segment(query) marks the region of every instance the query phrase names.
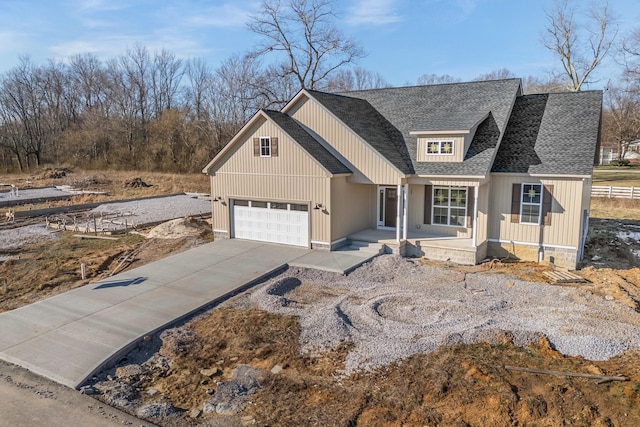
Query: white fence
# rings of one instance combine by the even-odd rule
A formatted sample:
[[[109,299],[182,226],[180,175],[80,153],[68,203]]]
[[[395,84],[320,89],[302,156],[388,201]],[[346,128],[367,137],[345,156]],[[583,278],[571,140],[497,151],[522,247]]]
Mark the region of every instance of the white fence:
[[[591,197],[621,198],[640,199],[640,187],[625,187],[603,186],[592,186]]]

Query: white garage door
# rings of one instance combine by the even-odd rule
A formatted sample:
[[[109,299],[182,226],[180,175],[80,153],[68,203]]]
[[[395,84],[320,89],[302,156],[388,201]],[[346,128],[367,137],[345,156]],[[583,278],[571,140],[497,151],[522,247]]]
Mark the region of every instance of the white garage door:
[[[309,239],[308,205],[274,202],[233,200],[233,218],[234,236],[238,238],[307,247]]]

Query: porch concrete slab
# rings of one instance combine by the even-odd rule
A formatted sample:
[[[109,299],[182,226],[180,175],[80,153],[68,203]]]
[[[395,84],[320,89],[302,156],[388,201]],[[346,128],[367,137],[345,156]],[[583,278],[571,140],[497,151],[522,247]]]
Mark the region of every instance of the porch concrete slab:
[[[338,273],[345,274],[356,268],[366,262],[379,255],[379,253],[367,252],[346,248],[341,250],[328,252],[329,251],[312,251],[290,262],[289,265],[293,267],[309,268]]]
[[[283,268],[288,264],[344,273],[371,258],[374,254],[355,251],[328,252],[260,242],[231,239],[217,241],[64,293],[9,312],[0,313],[0,359],[16,364],[69,387],[77,388],[98,371],[115,363],[145,336],[167,327],[197,311],[244,289],[263,277]]]

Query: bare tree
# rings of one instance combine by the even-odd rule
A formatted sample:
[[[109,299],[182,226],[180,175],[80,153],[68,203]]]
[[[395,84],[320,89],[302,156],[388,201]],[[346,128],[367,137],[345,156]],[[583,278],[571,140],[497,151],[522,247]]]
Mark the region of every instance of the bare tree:
[[[625,76],[629,82],[634,86],[636,90],[640,90],[640,28],[638,28],[629,35],[622,43],[622,55],[625,67]]]
[[[353,67],[355,68],[337,70],[328,81],[326,87],[323,89],[334,92],[343,92],[357,90],[362,90],[384,88],[391,86],[380,73],[370,71],[362,67]]]
[[[164,111],[168,110],[176,106],[178,99],[178,93],[183,74],[182,61],[176,58],[175,54],[163,49],[159,52],[155,53],[151,70],[152,96],[154,111],[154,116],[156,119],[160,117]]]
[[[336,17],[332,0],[264,0],[258,13],[251,16],[248,27],[251,31],[261,36],[262,40],[249,55],[254,58],[273,56],[279,65],[277,69],[280,78],[294,77],[300,88],[316,89],[324,86],[333,72],[348,64],[353,63],[364,55],[362,48],[353,40],[345,36],[333,25]],[[281,54],[276,57],[274,53]]]
[[[212,79],[212,73],[204,60],[200,58],[195,58],[187,61],[185,67],[185,71],[187,83],[185,90],[185,102],[187,107],[190,108],[196,121],[203,121],[207,118],[204,98],[208,87],[210,86]]]
[[[417,79],[417,84],[420,85],[446,84],[451,83],[457,83],[461,82],[461,79],[447,74],[439,75],[432,73],[430,74],[425,74],[421,76]]]
[[[498,80],[516,78],[517,76],[511,71],[506,68],[497,69],[478,76],[473,80],[478,81]]]
[[[597,5],[593,3],[583,25],[577,21],[575,15],[575,8],[571,5],[570,0],[557,0],[552,11],[547,13],[548,25],[542,39],[545,47],[553,52],[561,61],[563,73],[567,80],[567,90],[572,91],[580,91],[583,85],[591,82],[587,79],[607,56],[617,35],[617,28],[614,24],[611,10],[606,2]]]
[[[526,94],[547,93],[557,93],[566,91],[566,83],[562,78],[556,75],[548,77],[546,80],[535,76],[529,76],[522,79],[523,92]]]
[[[99,59],[94,55],[90,54],[77,55],[72,57],[69,63],[69,69],[71,84],[84,109],[103,108],[106,100],[106,96],[105,89],[107,85],[105,71],[103,66]]]
[[[605,100],[608,113],[604,115],[604,130],[606,136],[614,141],[617,147],[618,157],[621,161],[625,157],[629,144],[640,139],[640,95],[632,88],[627,87],[623,88],[611,86],[607,88]]]

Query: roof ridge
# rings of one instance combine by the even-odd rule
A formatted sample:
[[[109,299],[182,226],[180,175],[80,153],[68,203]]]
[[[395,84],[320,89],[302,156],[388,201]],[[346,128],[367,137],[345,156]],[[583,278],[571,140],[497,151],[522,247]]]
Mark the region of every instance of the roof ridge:
[[[462,85],[477,84],[490,83],[501,82],[518,81],[522,84],[522,78],[515,77],[513,78],[501,79],[483,80],[479,80],[460,82],[453,82],[443,83],[407,85],[405,86],[395,86],[379,88],[361,89],[352,90],[340,92],[330,93],[333,94],[340,95],[357,92],[371,92],[376,91],[391,90],[406,89],[428,87],[445,86]]]

